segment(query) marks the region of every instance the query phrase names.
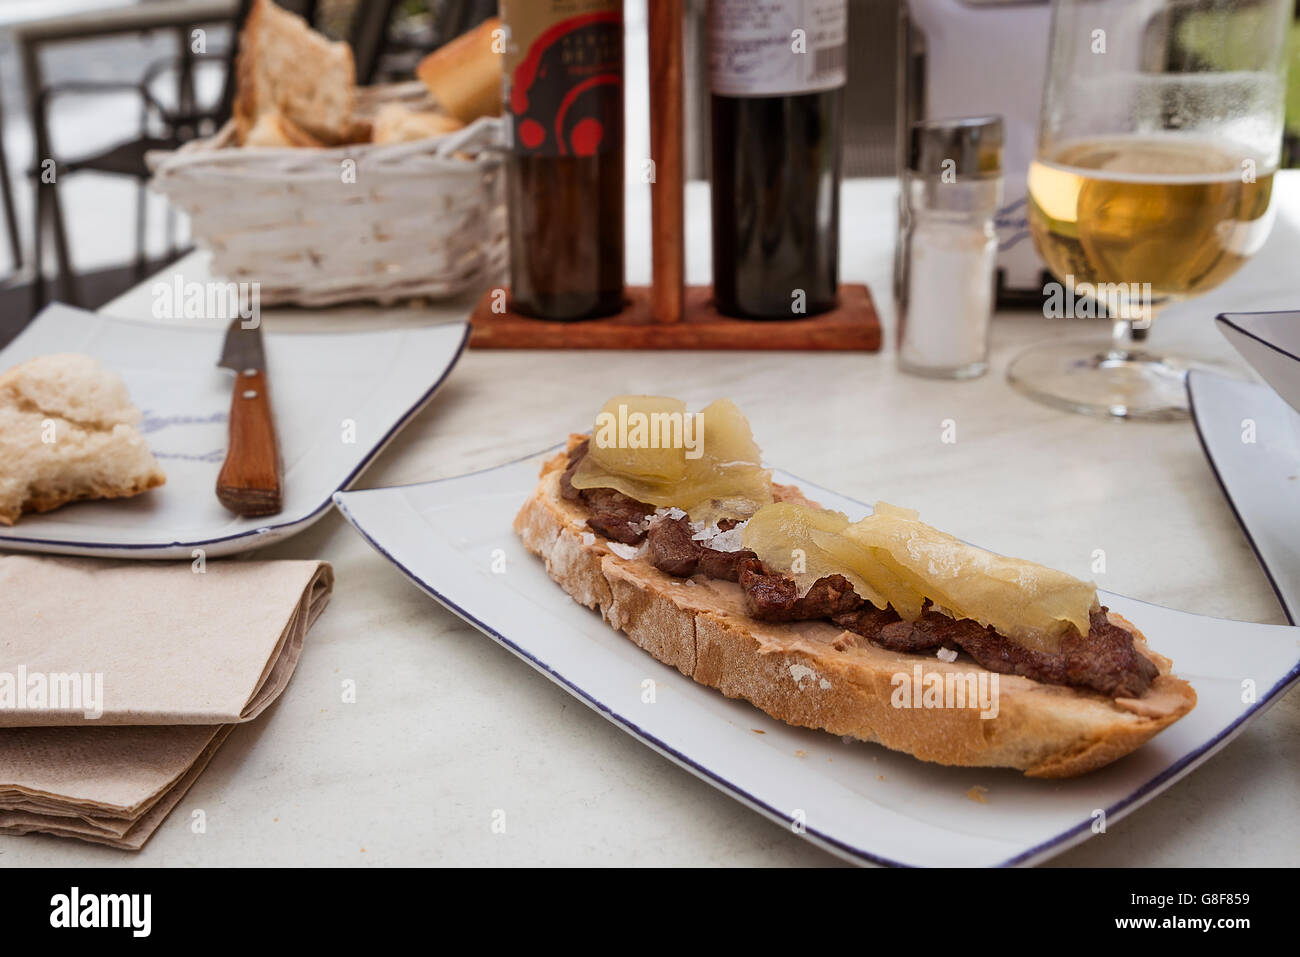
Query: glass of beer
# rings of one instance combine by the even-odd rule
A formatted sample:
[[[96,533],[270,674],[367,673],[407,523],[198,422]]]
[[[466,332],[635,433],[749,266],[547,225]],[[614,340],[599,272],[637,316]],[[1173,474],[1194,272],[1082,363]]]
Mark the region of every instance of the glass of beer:
[[[1165,305],[1200,294],[1225,281],[1261,246],[1271,227],[1271,190],[1282,144],[1287,32],[1295,0],[1054,0],[1048,77],[1044,93],[1037,154],[1028,174],[1028,220],[1035,243],[1058,283],[1045,291],[1045,315],[1112,320],[1112,335],[1094,342],[1054,340],[1021,353],[1007,370],[1010,383],[1028,396],[1061,408],[1108,417],[1174,420],[1187,416],[1185,377],[1189,362],[1151,351],[1145,342],[1153,319]]]

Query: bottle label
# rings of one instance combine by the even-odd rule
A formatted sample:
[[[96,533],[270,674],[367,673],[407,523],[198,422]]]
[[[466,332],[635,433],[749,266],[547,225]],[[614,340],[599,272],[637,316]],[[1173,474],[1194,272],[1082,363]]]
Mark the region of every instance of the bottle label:
[[[709,14],[709,58],[710,86],[713,93],[734,97],[792,95],[824,91],[844,86],[846,78],[847,0],[711,0]]]
[[[504,61],[504,102],[506,106],[508,146],[515,154],[541,156],[592,156],[618,147],[622,143],[623,85],[623,25],[621,0],[501,0],[500,9],[507,33]]]

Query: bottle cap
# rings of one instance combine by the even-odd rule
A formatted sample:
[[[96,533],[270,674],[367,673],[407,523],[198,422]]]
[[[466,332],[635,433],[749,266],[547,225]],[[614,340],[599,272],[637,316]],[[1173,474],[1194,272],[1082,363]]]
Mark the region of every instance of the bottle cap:
[[[1002,167],[1003,121],[1000,115],[928,120],[917,122],[912,126],[908,168],[920,174],[937,176],[950,171],[960,177],[1000,175]],[[951,160],[954,165],[944,165]]]

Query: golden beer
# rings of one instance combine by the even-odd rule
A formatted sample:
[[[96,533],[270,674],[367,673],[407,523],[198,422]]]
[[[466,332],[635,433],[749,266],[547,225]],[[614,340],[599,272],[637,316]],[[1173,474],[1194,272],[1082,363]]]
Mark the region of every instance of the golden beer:
[[[1262,244],[1271,226],[1269,215],[1274,169],[1257,168],[1251,157],[1226,151],[1223,147],[1182,137],[1121,136],[1107,139],[1071,142],[1033,162],[1028,175],[1028,221],[1039,251],[1058,280],[1071,276],[1076,283],[1149,283],[1154,302],[1186,297],[1213,288],[1237,270]]]

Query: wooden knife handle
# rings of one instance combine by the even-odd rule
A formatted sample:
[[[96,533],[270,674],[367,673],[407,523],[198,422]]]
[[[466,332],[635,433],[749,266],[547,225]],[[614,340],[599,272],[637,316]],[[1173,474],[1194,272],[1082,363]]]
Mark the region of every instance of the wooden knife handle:
[[[260,516],[278,513],[282,506],[280,460],[265,373],[262,369],[237,372],[229,417],[229,445],[226,458],[217,479],[216,493],[219,500],[229,510],[244,516]]]

